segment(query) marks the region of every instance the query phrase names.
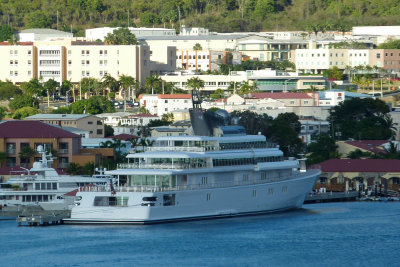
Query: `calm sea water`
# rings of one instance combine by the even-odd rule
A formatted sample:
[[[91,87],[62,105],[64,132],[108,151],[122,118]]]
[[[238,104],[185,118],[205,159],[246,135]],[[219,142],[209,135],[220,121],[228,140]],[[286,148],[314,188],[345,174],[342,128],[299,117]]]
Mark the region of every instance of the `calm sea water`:
[[[400,238],[400,203],[349,202],[305,205],[303,209],[297,211],[268,215],[227,219],[198,221],[144,226],[76,226],[68,225],[40,227],[17,227],[16,221],[0,221],[0,266],[400,266],[400,255],[398,251]]]

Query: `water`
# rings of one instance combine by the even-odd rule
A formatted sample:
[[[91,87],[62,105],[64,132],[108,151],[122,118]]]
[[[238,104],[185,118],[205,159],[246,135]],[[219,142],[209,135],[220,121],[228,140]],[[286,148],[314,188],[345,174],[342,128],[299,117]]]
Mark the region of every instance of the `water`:
[[[297,211],[268,215],[226,219],[185,222],[145,226],[96,226],[62,225],[43,227],[17,227],[16,221],[0,221],[0,266],[7,266],[400,266],[400,256],[398,252],[400,233],[400,203],[347,202],[305,205],[303,209]]]

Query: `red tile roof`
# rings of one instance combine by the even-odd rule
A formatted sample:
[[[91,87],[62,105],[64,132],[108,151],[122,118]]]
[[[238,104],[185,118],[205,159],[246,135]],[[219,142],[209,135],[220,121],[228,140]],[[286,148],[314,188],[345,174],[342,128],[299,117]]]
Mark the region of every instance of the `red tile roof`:
[[[161,99],[191,99],[191,95],[189,94],[158,94],[158,98]]]
[[[135,139],[139,138],[138,136],[127,134],[118,134],[120,135],[111,136],[106,138],[117,139],[119,139],[124,141],[132,139],[136,138]]]
[[[15,120],[13,121],[7,121],[0,123],[0,138],[77,138],[81,136],[70,132],[43,122],[37,121],[25,121]]]
[[[250,93],[251,97],[251,98],[266,99],[264,98],[279,99],[310,99],[314,98],[306,93],[293,93],[287,92],[285,93]]]
[[[386,152],[384,149],[379,147],[388,142],[387,140],[361,140],[357,141],[346,141],[345,143],[368,151],[375,152],[382,152],[382,153]]]
[[[323,172],[400,172],[400,160],[388,159],[331,159],[318,164]]]
[[[147,117],[152,118],[159,117],[156,115],[146,113],[142,113],[142,114],[129,115],[128,117],[132,118],[143,117]]]

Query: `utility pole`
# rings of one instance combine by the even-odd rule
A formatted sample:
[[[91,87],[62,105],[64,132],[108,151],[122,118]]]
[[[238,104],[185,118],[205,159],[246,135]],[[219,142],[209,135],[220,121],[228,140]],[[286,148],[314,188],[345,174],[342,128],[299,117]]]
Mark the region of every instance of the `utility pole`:
[[[130,12],[128,8],[128,29],[130,25]]]

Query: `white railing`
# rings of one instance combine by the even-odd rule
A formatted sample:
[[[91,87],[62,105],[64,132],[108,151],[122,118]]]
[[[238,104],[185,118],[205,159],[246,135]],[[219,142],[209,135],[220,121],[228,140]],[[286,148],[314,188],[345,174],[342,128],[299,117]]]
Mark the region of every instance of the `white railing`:
[[[68,149],[59,149],[58,152],[60,154],[68,154]]]
[[[182,164],[178,163],[170,164],[148,164],[142,163],[144,164],[132,163],[120,163],[122,164],[118,164],[118,169],[138,169],[136,168],[145,169],[185,169],[200,168],[204,168],[205,166],[193,164]]]
[[[210,150],[218,150],[214,148],[215,149],[209,148],[211,149],[207,149],[204,147],[183,147],[185,146],[179,147],[165,147],[157,146],[153,146],[151,147],[147,147],[146,151],[176,151],[195,152],[202,152]]]
[[[289,176],[281,177],[270,177],[265,179],[261,179],[245,181],[234,181],[221,183],[205,184],[192,184],[172,187],[152,186],[148,185],[144,186],[120,186],[113,189],[117,192],[166,192],[173,191],[196,190],[205,189],[222,188],[244,186],[248,185],[263,184],[279,182],[305,177],[313,175],[309,173],[296,173]],[[79,188],[79,192],[111,192],[110,187],[108,186],[87,186]],[[312,173],[318,170],[313,170]]]

